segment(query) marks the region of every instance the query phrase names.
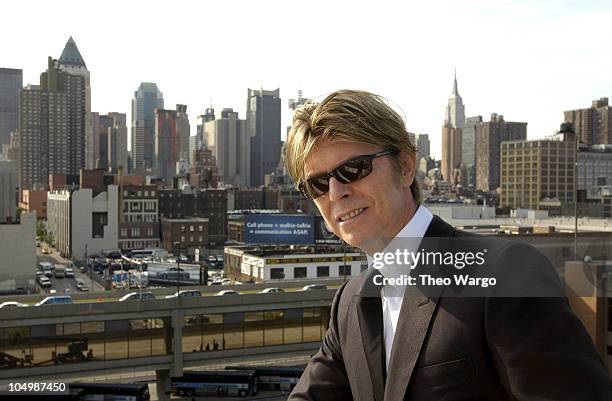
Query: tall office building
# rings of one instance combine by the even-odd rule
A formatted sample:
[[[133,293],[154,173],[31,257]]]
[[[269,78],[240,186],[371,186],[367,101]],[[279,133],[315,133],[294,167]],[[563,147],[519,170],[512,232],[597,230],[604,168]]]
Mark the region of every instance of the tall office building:
[[[21,69],[0,68],[0,150],[5,145],[9,144],[11,133],[17,131],[19,123],[19,93],[23,85],[23,74]]]
[[[212,105],[206,109],[204,114],[198,116],[199,122],[196,129],[196,141],[194,150],[200,150],[205,141],[204,126],[206,123],[215,119],[215,113],[214,109]],[[194,154],[191,152],[190,157]]]
[[[91,119],[93,135],[86,140],[86,168],[90,169],[99,168],[108,169],[108,131],[113,123],[113,118],[109,115],[101,115],[96,112],[91,112]]]
[[[112,112],[107,114],[112,119],[112,123],[108,130],[108,167],[110,172],[117,173],[121,167],[123,174],[128,174],[127,128],[126,121],[126,114],[122,113]]]
[[[224,108],[221,113],[221,118],[207,122],[204,127],[204,143],[215,158],[218,168],[218,172],[225,184],[236,186],[246,186],[248,182],[247,174],[249,162],[249,143],[246,128],[246,120],[239,119],[238,112],[234,112],[232,108]]]
[[[164,109],[164,104],[163,95],[160,91],[155,83],[147,82],[142,82],[135,93],[132,102],[131,148],[133,170],[151,168],[155,165],[155,108]]]
[[[456,73],[455,74],[453,86],[453,90],[452,94],[448,100],[446,111],[446,117],[445,121],[453,128],[463,129],[465,122],[465,108],[461,97],[458,92],[458,86],[457,82]]]
[[[461,158],[462,168],[462,180],[464,185],[470,188],[474,188],[476,184],[475,154],[476,148],[476,126],[483,121],[482,116],[476,116],[472,117],[468,117],[462,131],[462,144],[461,148],[462,152]]]
[[[574,146],[573,142],[553,140],[537,140],[531,141],[521,140],[519,141],[505,141],[500,144],[501,162],[501,186],[500,203],[501,207],[539,209],[541,201],[545,199],[559,200],[563,203],[573,203],[574,167]]]
[[[155,166],[160,177],[162,177],[168,184],[176,174],[176,165],[181,159],[186,159],[189,145],[189,124],[185,105],[177,104],[176,110],[155,109]]]
[[[417,157],[417,163],[422,158],[427,158],[431,156],[430,149],[430,142],[428,134],[416,134]]]
[[[189,147],[190,127],[189,118],[187,112],[187,105],[177,104],[176,107],[176,113],[177,135],[179,139],[179,154],[178,156],[179,160],[183,160],[188,162],[189,158]]]
[[[453,185],[458,183],[461,160],[462,130],[465,123],[465,109],[461,97],[458,92],[456,73],[455,74],[452,93],[448,100],[445,120],[442,129],[442,143],[441,172],[445,181]]]
[[[265,175],[273,172],[277,166],[280,158],[281,144],[281,107],[280,90],[269,91],[261,89],[257,90],[248,89],[246,123],[248,135],[250,140],[249,148],[250,158],[250,180],[249,185],[256,187],[263,185]]]
[[[18,184],[17,179],[17,164],[13,161],[0,161],[0,223],[11,222],[16,222],[17,191]]]
[[[500,185],[500,144],[505,141],[518,140],[525,140],[527,136],[527,122],[508,122],[504,120],[503,116],[492,112],[490,121],[477,124],[476,129],[476,152],[475,156],[476,166],[476,189],[486,192],[496,190]]]
[[[34,189],[34,185],[38,183],[44,187],[48,186],[48,174],[78,174],[85,164],[85,127],[87,118],[87,81],[82,70],[77,75],[66,71],[79,69],[76,65],[67,63],[75,61],[74,57],[68,59],[66,55],[62,63],[49,57],[47,71],[41,74],[40,85],[30,85],[22,90],[20,100],[20,189]],[[67,54],[74,55],[74,51]]]
[[[565,121],[573,124],[576,132],[580,137],[580,141],[587,145],[600,144],[612,144],[612,109],[609,105],[607,96],[597,100],[593,100],[590,108],[565,111],[564,113]]]
[[[92,118],[91,109],[91,96],[90,73],[72,37],[69,38],[57,63],[57,68],[62,71],[72,75],[83,77],[84,83],[83,94],[79,94],[71,97],[71,107],[76,108],[81,108],[80,104],[75,103],[76,99],[80,99],[84,94],[84,150],[82,150],[84,159],[84,166],[88,165],[87,154],[87,144],[95,134]],[[92,164],[91,168],[95,168],[95,158]]]
[[[455,128],[446,122],[442,128],[442,133],[441,137],[442,141],[441,172],[444,180],[452,185],[459,184],[461,159],[461,136],[462,132],[460,128]]]

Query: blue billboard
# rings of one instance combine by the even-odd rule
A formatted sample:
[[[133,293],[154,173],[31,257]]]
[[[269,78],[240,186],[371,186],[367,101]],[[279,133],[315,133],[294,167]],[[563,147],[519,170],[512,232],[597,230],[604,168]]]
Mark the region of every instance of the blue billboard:
[[[268,244],[314,244],[314,216],[304,215],[245,215],[244,220],[245,224],[244,229],[244,242],[247,244],[251,243]]]

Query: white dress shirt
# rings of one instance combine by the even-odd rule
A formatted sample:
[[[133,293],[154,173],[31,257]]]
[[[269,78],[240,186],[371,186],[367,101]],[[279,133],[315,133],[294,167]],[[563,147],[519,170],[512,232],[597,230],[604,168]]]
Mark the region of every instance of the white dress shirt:
[[[422,239],[426,232],[433,218],[432,214],[425,206],[420,205],[411,219],[395,237],[385,248],[382,252],[395,252],[395,250],[401,248],[402,252],[405,248],[408,252],[417,252]],[[405,287],[403,286],[397,286],[385,285],[381,292],[383,319],[383,324],[385,347],[385,353],[386,367],[388,371],[394,336],[399,318]],[[411,270],[410,266],[402,265],[386,265],[379,270],[381,274],[386,277],[397,277],[402,274],[409,275]],[[368,260],[371,267],[373,258],[368,254]]]

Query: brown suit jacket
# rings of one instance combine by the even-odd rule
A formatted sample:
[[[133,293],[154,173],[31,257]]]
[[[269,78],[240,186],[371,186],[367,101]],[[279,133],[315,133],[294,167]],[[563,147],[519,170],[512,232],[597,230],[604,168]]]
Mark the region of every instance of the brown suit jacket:
[[[330,325],[320,349],[310,362],[288,400],[317,400],[394,401],[527,400],[612,401],[612,393],[608,374],[588,334],[579,320],[571,311],[565,297],[538,298],[526,297],[502,298],[493,294],[487,297],[446,297],[443,286],[424,289],[408,285],[403,299],[388,372],[385,367],[382,308],[380,290],[373,289],[372,276],[377,272],[370,267],[359,276],[350,280],[339,289],[332,303]],[[538,281],[538,291],[544,287],[562,294],[563,290],[554,269],[546,258],[530,246],[496,238],[471,236],[485,245],[499,278],[518,277],[521,272],[529,271],[531,279],[535,271]],[[435,215],[424,237],[461,237],[470,235],[456,230]]]

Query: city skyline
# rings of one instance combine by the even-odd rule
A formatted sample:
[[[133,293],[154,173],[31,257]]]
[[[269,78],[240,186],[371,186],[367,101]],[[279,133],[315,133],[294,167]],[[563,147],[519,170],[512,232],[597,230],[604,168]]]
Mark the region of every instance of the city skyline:
[[[405,117],[409,132],[430,134],[432,154],[439,160],[441,145],[439,128],[444,119],[444,108],[449,95],[455,67],[466,107],[465,116],[503,114],[509,121],[525,121],[529,123],[528,139],[536,139],[551,134],[563,120],[564,111],[588,106],[592,100],[612,95],[612,83],[608,76],[612,66],[612,56],[601,50],[600,44],[612,39],[612,33],[604,32],[593,38],[591,26],[604,26],[612,15],[612,6],[599,2],[567,2],[561,7],[551,2],[541,2],[535,5],[523,1],[503,2],[466,1],[459,4],[448,2],[432,5],[382,5],[374,9],[363,4],[352,4],[348,12],[342,3],[314,3],[298,12],[288,4],[273,2],[266,5],[239,2],[240,13],[232,14],[220,3],[167,8],[160,2],[144,9],[136,4],[111,2],[96,9],[96,19],[68,0],[64,13],[58,15],[52,5],[40,2],[34,15],[27,1],[6,6],[10,15],[27,16],[31,23],[45,26],[45,16],[57,14],[52,28],[46,30],[45,35],[22,34],[18,40],[6,41],[0,66],[23,69],[23,82],[36,84],[49,56],[58,58],[68,37],[73,37],[91,72],[92,110],[100,113],[121,112],[131,121],[130,101],[140,82],[156,82],[169,104],[185,104],[189,106],[191,126],[197,126],[197,118],[210,104],[218,111],[230,107],[245,119],[247,88],[280,89],[282,104],[282,127],[288,126],[291,114],[286,102],[302,89],[305,97],[318,99],[339,88],[367,89],[388,98]],[[157,35],[140,37],[131,30],[134,19],[158,18],[161,6],[167,21],[177,20]],[[19,18],[12,18],[0,28],[0,34],[10,38],[20,31]],[[201,24],[202,13],[219,16]],[[266,20],[265,24],[251,24],[256,20]],[[108,20],[113,21],[113,30],[108,29]]]

